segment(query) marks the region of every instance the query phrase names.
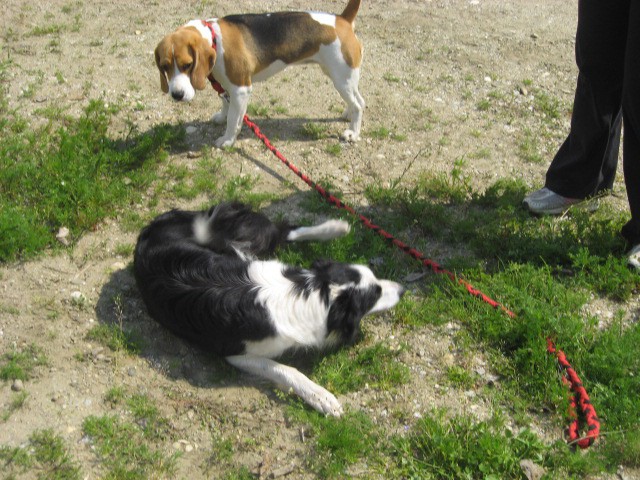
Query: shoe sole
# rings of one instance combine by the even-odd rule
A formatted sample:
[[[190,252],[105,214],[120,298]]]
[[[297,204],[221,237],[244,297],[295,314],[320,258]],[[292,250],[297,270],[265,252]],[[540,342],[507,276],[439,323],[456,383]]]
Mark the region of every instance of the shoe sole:
[[[590,213],[596,211],[599,207],[599,202],[591,200],[586,200],[579,202],[575,203],[565,206],[552,209],[537,209],[533,208],[524,200],[523,203],[524,207],[531,213],[538,215],[559,215],[564,213],[573,208],[582,209],[586,210]]]

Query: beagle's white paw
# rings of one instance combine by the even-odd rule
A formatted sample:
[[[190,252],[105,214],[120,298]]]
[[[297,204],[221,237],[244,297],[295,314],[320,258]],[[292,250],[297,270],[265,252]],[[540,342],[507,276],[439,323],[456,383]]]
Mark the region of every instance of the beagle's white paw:
[[[357,142],[359,139],[359,134],[352,130],[350,129],[346,129],[341,136],[341,140],[348,142]]]
[[[228,138],[225,136],[223,136],[218,138],[215,142],[215,146],[218,148],[224,148],[233,146],[235,142],[235,137],[233,138]]]

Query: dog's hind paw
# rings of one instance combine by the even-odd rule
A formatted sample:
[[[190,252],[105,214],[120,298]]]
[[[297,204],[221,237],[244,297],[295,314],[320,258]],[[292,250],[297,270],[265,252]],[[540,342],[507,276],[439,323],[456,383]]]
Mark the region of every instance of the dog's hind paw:
[[[351,228],[349,223],[343,220],[329,220],[319,225],[326,230],[327,239],[335,238],[343,236],[349,233]]]

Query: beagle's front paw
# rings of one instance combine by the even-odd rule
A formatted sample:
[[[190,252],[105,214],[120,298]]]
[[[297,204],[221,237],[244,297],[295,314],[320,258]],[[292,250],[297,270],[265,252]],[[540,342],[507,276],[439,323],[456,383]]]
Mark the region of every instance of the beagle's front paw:
[[[215,142],[215,146],[218,148],[224,148],[233,146],[233,145],[235,141],[235,137],[229,138],[225,136],[223,136],[218,138]]]
[[[344,141],[349,142],[357,142],[359,139],[359,134],[352,130],[350,129],[346,129],[342,134],[340,138]]]

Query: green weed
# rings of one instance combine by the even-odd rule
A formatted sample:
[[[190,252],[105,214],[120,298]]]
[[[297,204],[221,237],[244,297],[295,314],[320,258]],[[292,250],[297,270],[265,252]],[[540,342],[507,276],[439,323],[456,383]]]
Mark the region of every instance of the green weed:
[[[409,368],[397,361],[400,350],[392,350],[381,342],[372,346],[367,347],[343,349],[333,355],[325,356],[314,369],[313,378],[332,392],[339,393],[344,393],[361,390],[367,385],[378,390],[389,391],[409,380]]]
[[[67,451],[63,440],[50,429],[36,431],[30,435],[28,447],[19,447],[13,448],[0,445],[0,458],[5,464],[5,474],[10,475],[20,472],[33,471],[37,479],[58,480],[74,480],[82,478],[80,470]],[[13,478],[8,476],[5,478]]]
[[[118,325],[114,324],[100,324],[93,327],[87,334],[87,339],[100,343],[115,352],[123,351],[131,355],[139,353],[142,349],[143,343],[141,336],[135,332],[131,331],[126,331]]]
[[[504,424],[497,417],[487,422],[474,422],[470,417],[458,416],[447,419],[442,411],[436,411],[419,420],[410,434],[395,440],[395,453],[398,460],[399,475],[405,478],[474,479],[499,478],[521,478],[523,474],[519,463],[521,459],[541,460],[546,448],[533,432],[524,430],[516,434],[504,429]]]
[[[309,459],[310,466],[322,478],[344,478],[348,467],[358,461],[367,460],[375,463],[376,457],[380,458],[379,453],[374,453],[381,437],[377,429],[370,419],[362,412],[348,412],[340,418],[325,417],[317,412],[304,409],[300,403],[288,409],[290,417],[298,422],[306,425],[305,435],[310,437],[314,443],[316,452],[313,457]]]
[[[7,421],[15,411],[19,410],[25,403],[28,397],[28,393],[24,390],[13,395],[10,402],[5,410],[0,416],[3,421]]]
[[[48,360],[41,348],[32,344],[21,349],[3,354],[0,358],[0,379],[5,380],[27,380],[32,378],[35,368],[40,366],[44,366],[48,364]]]
[[[307,138],[314,140],[320,140],[328,137],[327,131],[327,127],[321,124],[316,123],[312,122],[307,122],[302,126],[301,133]]]
[[[94,446],[94,450],[106,472],[105,478],[116,479],[120,478],[135,479],[143,479],[161,476],[170,478],[175,470],[178,453],[168,455],[160,449],[156,449],[149,444],[159,440],[158,436],[145,437],[145,428],[141,428],[140,424],[144,424],[144,419],[138,419],[138,423],[133,423],[123,420],[116,416],[90,416],[83,421],[83,430]]]

